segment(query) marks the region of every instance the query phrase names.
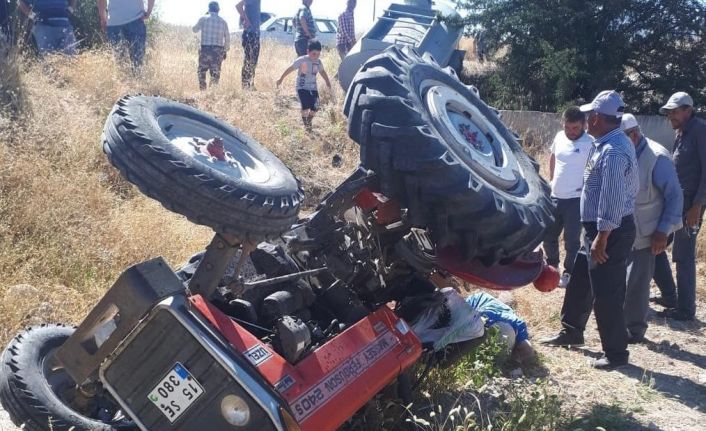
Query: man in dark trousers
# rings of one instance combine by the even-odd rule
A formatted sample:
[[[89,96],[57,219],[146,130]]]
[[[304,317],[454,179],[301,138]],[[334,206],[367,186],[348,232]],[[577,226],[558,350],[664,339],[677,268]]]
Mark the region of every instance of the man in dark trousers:
[[[241,0],[236,6],[238,12],[243,23],[242,45],[244,50],[244,61],[242,71],[242,87],[245,89],[254,89],[254,78],[257,65],[259,58],[260,50],[261,0]]]
[[[667,307],[676,305],[676,308],[668,308],[659,315],[681,321],[694,320],[696,309],[696,240],[701,226],[706,205],[706,122],[695,116],[693,100],[687,93],[677,92],[671,96],[668,102],[659,111],[666,115],[676,133],[673,158],[684,195],[684,227],[675,233],[672,257],[676,265],[676,291],[674,291],[674,283],[660,283],[662,290],[662,297],[657,300]],[[671,278],[671,269],[665,258],[657,261],[656,274],[661,274],[663,278]]]
[[[8,0],[0,0],[0,43],[12,41],[9,6]]]
[[[298,56],[303,56],[307,55],[309,42],[316,38],[317,30],[313,16],[310,8],[314,0],[302,0],[302,5],[298,10],[294,18],[295,46],[295,50]]]
[[[592,364],[599,369],[611,369],[628,363],[627,337],[626,324],[623,310],[626,288],[627,263],[636,235],[633,213],[639,185],[638,168],[634,147],[621,128],[621,121],[624,111],[624,104],[620,96],[614,91],[603,91],[589,104],[581,106],[581,111],[588,113],[587,119],[588,133],[596,139],[590,152],[584,176],[584,184],[580,202],[581,218],[584,228],[583,247],[577,257],[564,299],[561,321],[563,328],[558,335],[542,342],[554,346],[578,346],[584,343],[583,333],[592,308],[596,318],[604,355]]]
[[[208,6],[208,14],[200,18],[196,25],[192,28],[194,32],[201,32],[201,44],[199,54],[199,63],[197,72],[200,90],[206,90],[207,86],[206,79],[206,73],[209,72],[211,76],[211,86],[217,85],[220,79],[221,67],[223,61],[230,47],[230,35],[227,23],[224,19],[219,16],[220,7],[217,1],[211,1]]]

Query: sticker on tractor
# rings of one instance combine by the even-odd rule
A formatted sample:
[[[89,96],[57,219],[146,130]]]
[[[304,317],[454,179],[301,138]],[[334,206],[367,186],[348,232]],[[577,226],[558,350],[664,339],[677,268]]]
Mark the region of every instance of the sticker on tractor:
[[[361,350],[322,379],[318,384],[302,395],[291,404],[296,419],[299,423],[319,409],[329,401],[341,390],[371,367],[387,353],[393,349],[400,342],[393,334],[387,331]]]
[[[257,366],[263,363],[268,360],[272,356],[271,352],[267,350],[264,346],[258,344],[244,352],[245,357],[255,366]]]
[[[283,378],[274,385],[276,391],[280,393],[283,393],[293,386],[295,382],[294,378],[289,375],[285,375]]]

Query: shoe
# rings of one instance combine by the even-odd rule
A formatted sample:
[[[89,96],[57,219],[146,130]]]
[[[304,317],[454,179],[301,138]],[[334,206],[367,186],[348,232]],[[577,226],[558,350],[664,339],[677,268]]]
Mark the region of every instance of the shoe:
[[[599,370],[611,370],[621,366],[629,364],[627,358],[623,360],[611,360],[605,356],[592,362],[592,367]]]
[[[540,342],[545,345],[559,347],[568,347],[572,346],[579,347],[584,345],[584,341],[583,334],[577,333],[571,333],[563,329],[559,334],[553,337],[545,339]]]
[[[666,308],[675,308],[677,304],[676,303],[676,299],[674,298],[665,298],[661,296],[656,295],[651,297],[650,298],[650,302],[660,305]]]
[[[656,314],[660,317],[663,317],[679,321],[690,321],[694,320],[695,316],[688,314],[681,310],[675,309],[667,309]]]
[[[571,275],[570,273],[566,272],[564,272],[561,276],[560,281],[558,287],[562,288],[566,288],[569,283]]]
[[[646,342],[646,338],[643,336],[634,335],[630,335],[627,340],[628,344],[641,344]]]

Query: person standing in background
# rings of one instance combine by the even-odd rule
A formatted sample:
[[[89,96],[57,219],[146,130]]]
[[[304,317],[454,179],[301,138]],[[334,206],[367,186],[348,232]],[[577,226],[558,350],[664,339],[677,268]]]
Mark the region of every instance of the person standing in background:
[[[639,187],[638,167],[634,147],[621,128],[621,121],[625,106],[621,96],[614,91],[603,91],[589,104],[581,106],[580,110],[587,113],[588,133],[595,137],[584,173],[584,183],[580,202],[581,218],[584,229],[582,250],[577,256],[574,266],[574,271],[567,286],[561,313],[561,324],[563,328],[556,336],[542,341],[549,346],[579,346],[584,344],[584,332],[592,310],[595,315],[604,355],[593,363],[594,368],[608,370],[628,363],[629,356],[624,309],[628,259],[636,237],[636,228],[633,215]]]
[[[628,262],[627,284],[624,308],[629,344],[641,343],[645,341],[645,334],[648,327],[648,318],[650,287],[655,267],[655,256],[661,253],[667,248],[669,235],[682,227],[683,194],[670,153],[661,145],[645,137],[642,133],[636,118],[630,114],[624,114],[621,125],[623,130],[634,145],[637,158],[640,181],[640,186],[636,201],[634,216],[636,227],[636,238]]]
[[[220,8],[218,2],[213,1],[208,4],[208,14],[200,18],[198,22],[193,28],[194,32],[201,32],[201,45],[199,53],[198,78],[200,90],[206,90],[207,86],[206,81],[206,73],[210,71],[211,79],[211,86],[217,85],[220,79],[221,66],[230,47],[230,34],[226,21],[218,15]]]
[[[243,23],[242,45],[244,52],[244,59],[242,71],[242,85],[243,89],[254,89],[254,78],[257,65],[259,58],[260,50],[261,0],[242,0],[235,6]]]
[[[299,57],[307,55],[310,40],[315,39],[317,31],[311,10],[310,8],[314,0],[302,0],[303,6],[299,8],[294,18],[295,40],[295,51]]]
[[[555,222],[548,230],[544,239],[543,247],[547,257],[547,263],[558,269],[560,261],[559,238],[563,229],[564,235],[565,258],[563,265],[563,273],[560,279],[560,287],[567,287],[577,254],[580,248],[581,238],[581,230],[580,201],[584,172],[593,140],[585,131],[585,114],[575,106],[565,110],[562,116],[563,122],[563,130],[558,132],[552,143],[549,170],[552,190],[551,195],[555,210]]]
[[[354,12],[357,4],[357,0],[347,0],[347,7],[345,11],[339,15],[338,20],[337,43],[337,50],[342,60],[356,43]]]
[[[127,46],[133,67],[137,69],[143,65],[145,52],[147,32],[145,23],[150,17],[154,8],[155,0],[147,0],[147,10],[143,0],[97,0],[98,11],[101,29],[105,32],[110,43],[117,49],[122,49],[121,45]]]
[[[669,308],[657,315],[681,321],[689,321],[695,319],[696,305],[696,240],[701,226],[706,205],[706,121],[696,117],[691,96],[684,92],[677,92],[671,96],[667,103],[659,109],[661,113],[666,115],[676,133],[673,155],[677,173],[683,191],[684,205],[684,227],[675,233],[672,257],[676,265],[676,292],[668,291],[669,282],[663,285],[662,299],[667,300],[676,297],[676,308]],[[660,260],[657,270],[662,274],[671,274],[671,269],[665,260]]]

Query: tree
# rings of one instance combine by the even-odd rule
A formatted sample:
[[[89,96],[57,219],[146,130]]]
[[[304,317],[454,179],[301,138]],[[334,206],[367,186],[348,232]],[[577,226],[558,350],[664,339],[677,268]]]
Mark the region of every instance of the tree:
[[[481,27],[486,30],[485,39],[487,47],[498,63],[497,73],[481,82],[484,97],[505,108],[553,111],[580,99],[589,100],[603,89],[616,89],[622,93],[631,111],[641,113],[656,113],[659,106],[675,91],[688,91],[699,105],[706,108],[706,4],[699,0],[458,0],[458,7],[467,12],[463,22],[471,29]]]

